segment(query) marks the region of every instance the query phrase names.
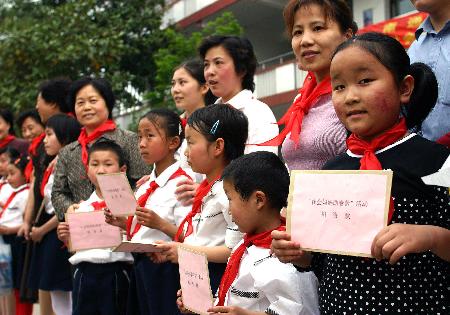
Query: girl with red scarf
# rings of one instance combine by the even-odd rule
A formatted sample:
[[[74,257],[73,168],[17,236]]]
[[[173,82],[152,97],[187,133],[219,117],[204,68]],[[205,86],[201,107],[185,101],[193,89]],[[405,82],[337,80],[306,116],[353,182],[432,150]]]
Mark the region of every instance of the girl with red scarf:
[[[338,45],[350,37],[357,31],[356,26],[353,21],[352,13],[345,0],[329,1],[290,0],[284,9],[284,16],[287,33],[290,37],[293,51],[300,70],[307,71],[303,85],[293,103],[277,124],[285,126],[278,136],[273,139],[263,143],[262,145],[282,145],[281,152],[289,170],[308,169],[320,169],[328,160],[345,151],[345,140],[347,136],[345,128],[337,117],[331,102],[331,88],[329,72],[332,53]]]
[[[8,109],[0,109],[0,149],[4,148],[11,147],[18,151],[21,154],[26,154],[29,144],[26,140],[17,138],[14,131],[14,117],[12,112]]]
[[[207,312],[225,314],[278,314],[282,315],[299,314],[319,314],[317,295],[317,279],[312,272],[299,273],[292,264],[284,264],[270,254],[271,234],[273,230],[285,231],[285,220],[280,214],[280,209],[286,206],[289,189],[289,175],[283,163],[275,154],[261,151],[242,156],[229,164],[225,169],[222,176],[224,189],[230,203],[229,207],[233,220],[241,232],[245,233],[244,238],[233,250],[220,284],[215,305]],[[183,302],[179,291],[178,305],[183,311]]]
[[[389,169],[393,170],[392,199],[388,225],[379,232],[372,244],[373,259],[327,254],[313,254],[311,267],[320,274],[319,301],[322,313],[346,312],[371,313],[417,313],[430,314],[444,313],[449,309],[448,286],[450,279],[450,211],[447,187],[425,185],[421,178],[438,171],[449,157],[449,149],[407,131],[417,130],[435,103],[438,91],[435,77],[430,68],[423,64],[410,64],[410,60],[401,44],[390,36],[374,33],[368,33],[356,37],[339,46],[331,62],[331,76],[333,91],[333,102],[338,116],[351,134],[347,141],[347,152],[326,164],[324,170],[351,169],[374,170]],[[274,232],[274,252],[281,260],[307,264],[312,256],[300,251],[300,245],[289,241],[289,234]]]

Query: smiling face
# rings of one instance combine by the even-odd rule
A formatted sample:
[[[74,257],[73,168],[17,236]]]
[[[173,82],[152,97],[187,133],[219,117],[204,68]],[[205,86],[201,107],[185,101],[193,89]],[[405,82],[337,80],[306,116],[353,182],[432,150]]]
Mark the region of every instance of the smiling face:
[[[337,115],[346,128],[364,140],[369,141],[392,127],[399,120],[400,108],[401,103],[408,103],[414,84],[411,76],[406,77],[398,86],[391,72],[385,67],[371,54],[358,46],[351,46],[337,53],[333,59],[331,65],[332,99]]]
[[[106,105],[105,101],[98,91],[91,85],[86,85],[78,91],[76,95],[75,104],[75,112],[77,119],[82,126],[86,127],[88,133],[92,131],[101,125],[108,120],[109,111]]]
[[[244,74],[237,74],[233,60],[227,50],[221,46],[216,46],[211,48],[206,52],[204,60],[204,75],[207,83],[213,94],[218,97],[221,97],[224,103],[228,102],[228,101],[242,90],[242,81]]]
[[[35,138],[44,132],[44,127],[38,122],[32,118],[31,117],[27,117],[23,122],[21,127],[21,131],[23,138],[30,142]]]
[[[174,100],[177,108],[185,111],[189,114],[196,110],[198,108],[204,106],[204,97],[208,90],[208,88],[206,84],[201,85],[197,80],[195,80],[185,68],[180,68],[175,71],[173,75],[172,82],[171,93]]]
[[[294,26],[293,26],[291,43],[299,68],[308,71],[312,71],[315,75],[317,80],[320,81],[328,75],[331,61],[331,57],[336,47],[352,35],[350,30],[345,35],[341,31],[338,24],[333,20],[326,17],[322,8],[316,4],[311,4],[302,7],[296,11],[294,18]]]

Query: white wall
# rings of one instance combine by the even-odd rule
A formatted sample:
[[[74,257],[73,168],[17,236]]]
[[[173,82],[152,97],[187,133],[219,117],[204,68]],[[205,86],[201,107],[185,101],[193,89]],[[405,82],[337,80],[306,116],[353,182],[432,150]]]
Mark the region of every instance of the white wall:
[[[389,0],[353,0],[353,11],[355,22],[357,23],[359,28],[364,27],[363,18],[363,14],[364,10],[369,9],[373,10],[373,24],[383,21],[389,17]]]

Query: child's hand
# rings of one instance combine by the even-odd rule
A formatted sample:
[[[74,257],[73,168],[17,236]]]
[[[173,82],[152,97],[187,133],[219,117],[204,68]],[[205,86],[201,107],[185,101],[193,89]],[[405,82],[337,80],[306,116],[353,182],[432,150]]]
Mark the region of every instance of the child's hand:
[[[140,187],[140,186],[149,180],[151,176],[150,175],[146,175],[142,177],[136,182],[136,189]]]
[[[153,211],[146,208],[138,207],[137,206],[135,214],[137,219],[137,222],[147,227],[160,230],[163,223],[163,219],[157,214]]]
[[[168,261],[167,257],[161,253],[146,253],[147,257],[154,263],[162,263]]]
[[[22,236],[27,240],[31,239],[30,238],[30,224],[24,221],[19,230],[17,233],[17,234],[20,238]]]
[[[46,234],[41,227],[32,227],[30,234],[30,237],[32,241],[36,243],[41,242],[42,239],[45,235]]]
[[[213,307],[208,309],[207,311],[211,314],[213,315],[218,314],[240,315],[264,314],[266,314],[264,312],[258,313],[252,312],[250,311],[237,306],[215,306]]]
[[[12,234],[12,229],[6,226],[2,225],[0,225],[0,235],[7,235]]]
[[[193,203],[193,199],[195,195],[195,193],[199,185],[191,180],[192,179],[185,179],[177,183],[177,188],[175,191],[176,196],[178,201],[181,201],[182,205],[185,206],[191,205]]]
[[[291,236],[287,232],[279,231],[273,231],[271,234],[272,238],[271,251],[281,262],[288,263],[293,263],[301,266],[305,266],[309,265],[310,261],[310,255],[299,248],[301,244],[291,241]]]
[[[178,263],[178,247],[180,243],[178,242],[171,242],[155,241],[156,244],[158,244],[158,248],[162,249],[161,256],[162,258],[163,256],[165,260],[162,262],[169,261],[173,263]]]
[[[401,224],[392,224],[382,229],[376,236],[373,241],[371,249],[371,253],[377,260],[388,259],[390,264],[394,264],[402,257],[410,253],[419,253],[424,252],[433,248],[434,240],[433,228],[431,226],[423,225]]]
[[[126,230],[126,220],[128,220],[124,217],[118,217],[114,216],[108,208],[104,208],[105,222],[111,225],[119,227],[124,230]]]
[[[182,296],[182,291],[181,289],[177,291],[177,298],[176,302],[177,306],[181,313],[186,314],[194,314],[194,313],[185,308],[183,303]]]
[[[57,233],[58,239],[62,241],[63,243],[67,244],[69,240],[70,236],[69,226],[68,223],[64,222],[60,222],[62,223],[59,223],[57,229]]]

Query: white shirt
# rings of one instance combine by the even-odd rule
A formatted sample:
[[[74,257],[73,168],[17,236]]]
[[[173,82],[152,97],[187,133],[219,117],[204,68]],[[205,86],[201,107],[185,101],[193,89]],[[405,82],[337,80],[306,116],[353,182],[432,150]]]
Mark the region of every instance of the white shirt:
[[[51,197],[52,189],[54,181],[54,168],[51,174],[48,179],[48,181],[44,187],[44,195],[43,200],[44,204],[44,208],[47,214],[51,215],[55,213],[55,211],[51,201]]]
[[[238,274],[227,293],[224,304],[230,306],[239,306],[248,310],[264,312],[269,314],[290,315],[303,314],[320,314],[318,304],[318,281],[313,272],[298,272],[292,264],[286,264],[281,262],[275,257],[270,255],[270,250],[252,245],[246,249],[241,261]],[[242,243],[242,241],[235,248]]]
[[[205,178],[204,174],[194,172],[190,166],[187,161],[187,158],[184,153],[185,153],[187,147],[187,143],[186,139],[184,139],[180,147],[176,152],[174,156],[180,163],[181,167],[191,178],[194,182],[198,183],[202,182]]]
[[[243,235],[233,221],[229,212],[229,202],[223,189],[223,181],[216,181],[211,188],[207,195],[203,198],[201,212],[196,214],[193,218],[193,232],[184,239],[184,243],[196,246],[222,246],[224,245],[231,249],[241,240]],[[184,227],[184,232],[186,232],[187,224]]]
[[[96,263],[94,264],[111,263],[119,261],[133,262],[133,258],[130,253],[116,252],[112,252],[111,249],[89,249],[87,250],[83,250],[77,251],[74,255],[69,258],[69,262],[73,265],[83,262]],[[95,191],[91,195],[88,200],[81,202],[78,209],[76,209],[76,212],[91,212],[95,209],[90,205],[94,202],[102,201],[104,200],[99,198]]]
[[[13,190],[12,188],[6,180],[7,179],[1,178],[0,181],[1,184],[3,184],[0,190],[0,203],[5,203],[8,197],[9,197]]]
[[[167,168],[157,177],[156,176],[154,168],[149,180],[139,187],[136,196],[137,200],[149,188],[152,181],[155,181],[159,186],[150,196],[147,200],[145,208],[152,210],[162,218],[175,225],[178,227],[181,222],[191,210],[191,206],[183,206],[176,198],[175,191],[177,187],[177,183],[187,178],[182,175],[170,180],[169,179],[180,167],[180,162],[176,162]],[[132,238],[131,242],[151,243],[157,240],[171,241],[170,237],[164,233],[156,229],[149,228],[142,225],[137,233]],[[136,215],[132,221],[131,231],[133,231],[137,222]]]
[[[257,151],[269,151],[278,154],[278,146],[258,146],[256,145],[272,139],[279,134],[279,129],[274,114],[267,104],[264,103],[255,98],[253,94],[250,90],[242,90],[227,102],[235,108],[243,112],[246,116],[248,120],[248,137],[244,153],[245,154]],[[223,103],[222,98],[218,98],[215,103]]]
[[[9,204],[6,209],[0,208],[3,213],[0,219],[0,225],[3,225],[7,227],[15,227],[20,226],[23,222],[23,215],[27,201],[29,192],[28,184],[23,185],[13,189],[10,185],[11,190],[4,200],[1,201],[4,205],[13,192],[18,192]],[[25,187],[27,188],[21,191],[19,191]]]

